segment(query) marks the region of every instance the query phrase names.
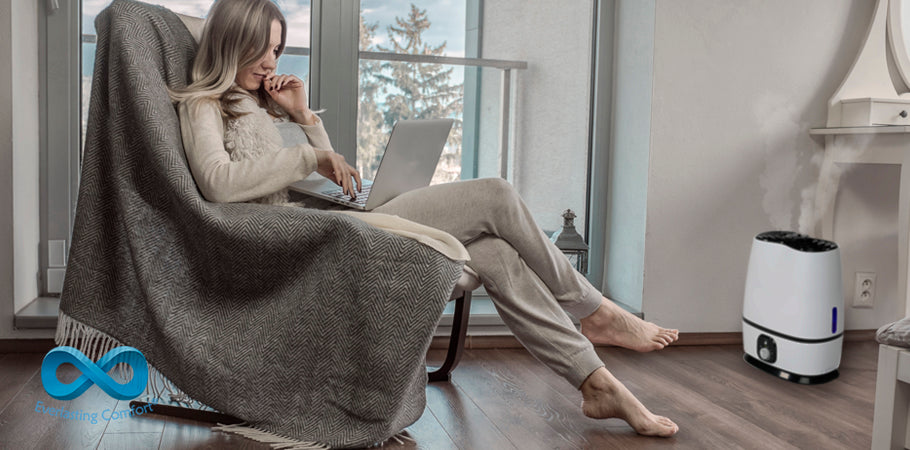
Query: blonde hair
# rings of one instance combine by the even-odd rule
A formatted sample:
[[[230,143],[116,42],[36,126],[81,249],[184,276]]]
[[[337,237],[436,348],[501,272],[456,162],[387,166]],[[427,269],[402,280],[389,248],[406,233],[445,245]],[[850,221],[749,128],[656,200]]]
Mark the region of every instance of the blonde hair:
[[[234,84],[238,71],[256,62],[270,49],[270,35],[272,22],[277,19],[281,25],[281,42],[278,49],[278,57],[283,52],[286,42],[287,27],[285,19],[277,6],[271,0],[217,0],[213,5],[206,20],[199,46],[192,67],[190,83],[186,88],[169,90],[171,100],[178,103],[204,99],[219,101],[224,117],[234,118],[244,115],[233,108],[247,92]],[[259,104],[263,106],[274,116],[283,115],[261,85],[257,92]]]

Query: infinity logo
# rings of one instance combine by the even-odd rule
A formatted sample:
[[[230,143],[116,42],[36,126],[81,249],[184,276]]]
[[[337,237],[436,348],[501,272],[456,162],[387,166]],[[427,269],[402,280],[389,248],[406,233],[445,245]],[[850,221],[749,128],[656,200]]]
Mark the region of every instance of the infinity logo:
[[[112,397],[121,400],[128,400],[137,397],[145,390],[148,379],[148,368],[146,360],[140,351],[132,347],[122,346],[111,350],[101,357],[98,362],[94,363],[80,351],[72,347],[66,346],[60,346],[50,351],[43,360],[41,371],[41,378],[45,389],[50,396],[59,400],[70,400],[76,398],[85,392],[93,383],[98,385],[102,390]],[[106,373],[118,363],[125,363],[133,369],[133,377],[127,384],[119,384]],[[82,374],[78,379],[68,384],[61,383],[56,376],[57,367],[65,363],[69,363],[75,366]]]

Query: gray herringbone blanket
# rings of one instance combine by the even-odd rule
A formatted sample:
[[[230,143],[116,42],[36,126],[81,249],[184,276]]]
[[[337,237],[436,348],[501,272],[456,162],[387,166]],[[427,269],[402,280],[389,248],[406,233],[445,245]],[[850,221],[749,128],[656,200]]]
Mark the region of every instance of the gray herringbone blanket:
[[[425,409],[425,355],[431,336],[462,266],[417,242],[382,231],[353,218],[322,211],[278,206],[209,203],[201,197],[185,161],[177,115],[164,87],[185,86],[196,43],[177,16],[164,8],[123,0],[115,0],[96,20],[98,40],[87,133],[73,237],[61,302],[62,315],[139,349],[153,366],[192,398],[271,433],[332,446],[359,446],[383,441],[417,420]]]

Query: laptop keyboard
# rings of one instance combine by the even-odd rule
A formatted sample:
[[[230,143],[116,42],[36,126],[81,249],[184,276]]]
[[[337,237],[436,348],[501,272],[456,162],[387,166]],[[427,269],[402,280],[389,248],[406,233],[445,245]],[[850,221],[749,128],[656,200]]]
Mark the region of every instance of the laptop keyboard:
[[[344,193],[341,187],[322,192],[324,194],[340,200],[357,204],[361,206],[365,206],[371,190],[372,184],[362,186],[362,192],[357,192],[357,196],[355,200],[351,200],[350,195]]]

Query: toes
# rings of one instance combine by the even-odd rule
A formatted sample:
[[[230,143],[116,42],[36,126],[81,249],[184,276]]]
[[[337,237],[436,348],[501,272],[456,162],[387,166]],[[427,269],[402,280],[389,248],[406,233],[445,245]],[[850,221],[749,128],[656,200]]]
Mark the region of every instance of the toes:
[[[661,328],[659,332],[660,334],[668,336],[677,337],[678,337],[678,330],[673,330]]]
[[[663,428],[659,433],[660,436],[668,437],[673,435],[677,433],[679,429],[677,425],[673,421],[668,418],[661,416],[656,416],[657,421]]]
[[[659,339],[663,340],[665,343],[667,345],[678,340],[678,334],[671,333],[669,329],[664,332],[660,332],[662,333],[658,334]]]
[[[641,353],[646,353],[655,351],[663,349],[665,346],[661,343],[657,341],[652,341],[649,343],[644,343],[640,345],[632,347],[626,347]]]
[[[654,338],[664,346],[668,346],[669,345],[674,341],[671,337],[664,335],[659,335]]]
[[[635,431],[641,434],[647,436],[669,437],[672,436],[678,432],[678,426],[671,421],[667,420],[665,421],[658,420]]]

